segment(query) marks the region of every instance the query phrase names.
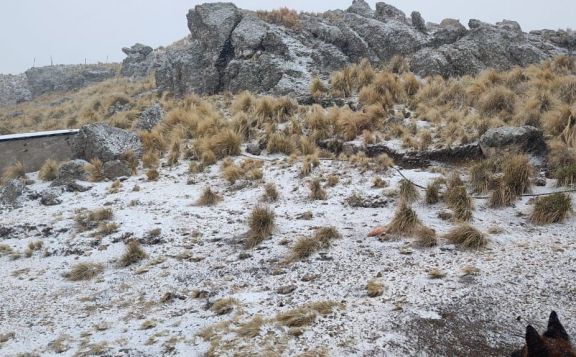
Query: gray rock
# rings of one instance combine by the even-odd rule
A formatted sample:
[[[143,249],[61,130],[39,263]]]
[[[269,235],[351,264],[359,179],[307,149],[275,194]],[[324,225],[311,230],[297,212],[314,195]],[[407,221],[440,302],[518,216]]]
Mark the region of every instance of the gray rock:
[[[86,180],[87,176],[85,169],[85,167],[88,163],[87,161],[80,159],[76,159],[74,160],[68,161],[60,165],[58,171],[58,179],[63,180],[75,179],[82,180]]]
[[[145,77],[149,74],[149,70],[152,64],[153,56],[151,56],[153,51],[152,47],[146,46],[138,43],[130,47],[126,47],[121,50],[128,56],[123,61],[121,71],[121,76],[132,77]]]
[[[260,155],[262,150],[261,149],[259,144],[257,143],[251,143],[247,145],[246,152],[250,154],[258,156]]]
[[[68,178],[58,178],[52,182],[50,186],[51,187],[59,187],[63,189],[67,192],[85,192],[91,189],[93,187],[88,186],[84,186],[77,183],[74,179]]]
[[[411,14],[411,18],[412,24],[418,31],[425,33],[427,33],[427,30],[425,22],[423,18],[419,12],[415,11],[414,10]]]
[[[58,205],[62,203],[62,201],[59,196],[61,196],[63,191],[62,188],[58,187],[51,187],[44,190],[40,193],[40,200],[41,204],[47,206],[51,206]]]
[[[160,104],[157,103],[145,109],[140,115],[136,124],[136,129],[143,130],[152,130],[164,117],[166,113]]]
[[[506,127],[494,128],[487,130],[485,134],[481,136],[479,144],[484,155],[488,157],[500,156],[508,152],[527,153],[536,156],[544,156],[547,152],[547,147],[542,131],[532,126],[525,126],[521,127]]]
[[[567,35],[561,35],[556,32],[523,33],[517,24],[511,21],[504,21],[496,25],[486,24],[476,20],[470,20],[470,31],[456,20],[447,19],[438,25],[424,25],[424,21],[418,13],[413,13],[410,22],[402,11],[384,3],[377,3],[375,12],[364,0],[355,0],[346,11],[329,11],[321,15],[300,14],[298,28],[293,28],[266,22],[251,11],[239,9],[231,3],[212,3],[195,6],[187,15],[190,38],[179,46],[167,48],[155,72],[157,87],[160,92],[167,91],[181,97],[189,93],[210,94],[225,91],[238,92],[242,90],[280,95],[292,95],[304,102],[309,95],[309,82],[316,76],[326,79],[332,71],[367,57],[374,65],[385,62],[397,54],[407,57],[414,72],[422,76],[438,74],[447,77],[477,73],[489,67],[503,70],[538,62],[569,51],[561,43],[567,43]]]
[[[353,13],[366,17],[374,17],[375,12],[366,1],[362,0],[353,0],[353,2],[351,6],[347,9],[347,12]]]
[[[0,74],[0,107],[5,106],[13,105],[21,102],[28,101],[32,99],[32,94],[28,88],[25,74],[13,75],[6,75]]]
[[[11,209],[16,208],[21,206],[20,198],[22,197],[26,189],[25,185],[21,180],[13,179],[4,184],[0,189],[0,208],[5,207],[3,208]]]
[[[90,161],[92,158],[97,158],[104,162],[121,159],[124,154],[130,150],[132,150],[136,156],[140,157],[142,154],[142,147],[139,138],[135,133],[121,129],[112,127],[106,124],[100,123],[86,125],[81,128],[74,140],[73,147],[75,157]]]
[[[28,69],[25,73],[28,86],[33,98],[47,93],[68,91],[78,89],[94,83],[100,82],[116,76],[116,65],[55,65],[53,66],[40,67]]]
[[[404,12],[394,7],[383,2],[376,3],[376,8],[375,17],[380,20],[398,20],[396,21],[406,22],[406,16]]]
[[[121,160],[111,160],[113,161],[108,161],[104,163],[103,168],[103,173],[105,177],[111,180],[121,177],[127,177],[131,176],[131,169],[125,161]]]

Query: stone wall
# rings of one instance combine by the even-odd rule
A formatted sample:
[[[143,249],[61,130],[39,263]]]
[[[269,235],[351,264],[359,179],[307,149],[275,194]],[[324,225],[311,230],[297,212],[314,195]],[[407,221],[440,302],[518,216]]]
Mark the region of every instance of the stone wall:
[[[23,163],[27,172],[34,172],[39,170],[46,160],[51,159],[59,161],[66,161],[71,159],[73,155],[72,146],[73,139],[77,134],[78,130],[62,130],[58,131],[21,134],[0,136],[0,172],[7,166],[19,161]]]

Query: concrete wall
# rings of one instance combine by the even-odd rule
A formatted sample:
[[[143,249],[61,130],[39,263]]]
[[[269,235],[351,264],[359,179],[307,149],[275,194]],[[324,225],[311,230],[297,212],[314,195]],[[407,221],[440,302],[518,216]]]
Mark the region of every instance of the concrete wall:
[[[33,172],[39,170],[46,160],[51,159],[62,161],[70,160],[73,156],[72,147],[73,140],[78,131],[76,130],[63,130],[61,131],[45,132],[25,134],[21,134],[0,136],[0,172],[6,167],[18,161],[23,163],[27,172]]]

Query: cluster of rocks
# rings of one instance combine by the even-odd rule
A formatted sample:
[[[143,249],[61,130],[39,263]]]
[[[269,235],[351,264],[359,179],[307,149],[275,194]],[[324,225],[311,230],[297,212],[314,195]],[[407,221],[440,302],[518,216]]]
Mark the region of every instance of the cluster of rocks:
[[[29,68],[25,73],[18,75],[0,75],[0,106],[4,106],[11,105],[30,100],[41,95],[56,92],[64,92],[79,89],[95,83],[97,83],[116,76],[118,70],[115,64],[110,65],[104,64],[90,64],[88,65],[59,65]]]
[[[306,95],[311,78],[318,75],[325,78],[333,71],[365,58],[376,64],[390,60],[396,53],[405,56],[414,72],[422,76],[437,74],[448,77],[458,75],[474,74],[488,67],[504,70],[517,65],[523,66],[538,62],[569,51],[574,34],[567,31],[533,31],[525,34],[517,22],[505,20],[494,25],[471,19],[467,28],[456,19],[445,19],[439,24],[427,23],[417,11],[407,17],[401,10],[380,1],[373,10],[364,0],[355,0],[347,10],[329,11],[319,15],[301,13],[297,25],[270,24],[252,11],[238,9],[233,3],[213,3],[198,5],[187,14],[190,37],[177,45],[155,50],[140,44],[123,50],[128,56],[124,62],[122,73],[129,76],[144,76],[154,70],[159,91],[170,91],[178,96],[190,93],[211,94],[223,91],[249,90],[260,93]]]

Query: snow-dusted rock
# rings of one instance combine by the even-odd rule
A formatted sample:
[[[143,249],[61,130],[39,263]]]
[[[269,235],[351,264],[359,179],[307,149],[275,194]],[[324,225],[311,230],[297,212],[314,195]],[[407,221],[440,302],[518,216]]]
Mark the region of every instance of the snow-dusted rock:
[[[85,166],[89,163],[87,161],[80,159],[71,160],[63,163],[59,166],[58,173],[58,179],[64,180],[73,179],[85,180],[87,175],[85,170]]]
[[[142,155],[142,147],[139,138],[135,133],[121,129],[112,127],[106,124],[100,123],[86,125],[81,128],[78,134],[75,138],[73,147],[76,157],[86,160],[97,158],[104,162],[121,159],[124,154],[131,149],[137,157]]]
[[[5,208],[9,209],[16,208],[20,206],[20,200],[26,188],[25,185],[21,180],[13,179],[4,184],[0,189],[0,208]]]
[[[119,177],[126,177],[131,175],[131,169],[125,161],[121,160],[112,160],[104,163],[103,168],[103,172],[105,177],[111,180],[115,179]]]
[[[136,129],[145,130],[150,130],[154,128],[164,117],[166,113],[160,104],[157,103],[145,109],[140,115],[136,124]]]
[[[532,126],[524,126],[522,127],[502,127],[489,129],[480,139],[480,146],[484,155],[490,157],[503,154],[505,152],[520,152],[529,153],[536,156],[543,156],[547,151],[547,147],[542,131]]]

